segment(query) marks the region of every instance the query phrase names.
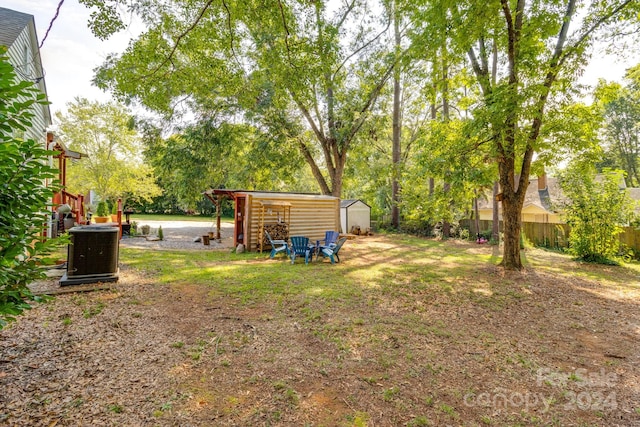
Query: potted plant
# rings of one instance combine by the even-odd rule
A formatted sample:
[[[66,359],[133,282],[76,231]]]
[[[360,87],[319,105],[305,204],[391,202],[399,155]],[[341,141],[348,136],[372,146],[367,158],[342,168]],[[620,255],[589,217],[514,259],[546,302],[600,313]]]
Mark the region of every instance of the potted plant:
[[[114,201],[111,210],[111,221],[113,222],[117,222],[118,220],[118,214],[117,216],[118,210],[118,202],[116,201]]]
[[[107,222],[111,219],[108,215],[108,210],[107,205],[105,201],[100,201],[97,206],[96,214],[97,215],[93,217],[96,223],[105,223]]]

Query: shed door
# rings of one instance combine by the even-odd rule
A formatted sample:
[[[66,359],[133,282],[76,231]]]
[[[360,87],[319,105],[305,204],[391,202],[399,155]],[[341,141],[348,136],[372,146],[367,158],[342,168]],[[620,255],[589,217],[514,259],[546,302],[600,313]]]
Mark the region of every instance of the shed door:
[[[246,196],[237,196],[235,199],[235,215],[234,238],[234,246],[236,246],[240,243],[244,244],[245,240],[244,232],[245,218],[245,212]]]

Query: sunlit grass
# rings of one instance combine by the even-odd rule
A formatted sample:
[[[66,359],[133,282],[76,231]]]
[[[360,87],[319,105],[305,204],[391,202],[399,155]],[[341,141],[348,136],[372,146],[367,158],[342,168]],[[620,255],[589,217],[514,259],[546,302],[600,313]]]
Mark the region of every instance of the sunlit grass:
[[[445,297],[456,303],[478,303],[496,309],[502,308],[510,301],[525,297],[531,284],[525,276],[517,282],[486,276],[488,270],[494,269],[498,259],[488,247],[443,242],[404,235],[393,235],[386,239],[368,242],[365,249],[360,242],[353,242],[353,255],[344,250],[347,261],[332,266],[327,262],[311,262],[306,266],[301,260],[292,265],[287,258],[280,256],[271,261],[267,254],[253,253],[236,254],[229,251],[152,251],[129,248],[122,248],[120,260],[128,266],[153,274],[157,283],[181,286],[205,286],[209,295],[232,296],[244,303],[264,302],[268,300],[319,298],[327,300],[359,300],[371,294],[408,299]],[[637,262],[618,267],[586,265],[573,261],[567,255],[534,249],[525,251],[529,267],[535,270],[569,278],[578,278],[606,285],[606,292],[637,292],[640,288],[640,280],[629,281],[629,277],[639,277],[640,268]],[[358,257],[352,262],[348,261],[349,256]]]

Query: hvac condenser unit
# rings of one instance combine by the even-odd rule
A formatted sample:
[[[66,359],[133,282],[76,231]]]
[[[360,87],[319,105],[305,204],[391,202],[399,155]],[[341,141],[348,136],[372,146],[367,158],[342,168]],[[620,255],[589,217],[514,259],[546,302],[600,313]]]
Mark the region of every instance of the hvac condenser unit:
[[[112,282],[118,280],[118,259],[119,243],[118,228],[107,226],[84,226],[71,228],[69,232],[71,242],[68,247],[67,270],[59,282],[61,286],[98,282]]]

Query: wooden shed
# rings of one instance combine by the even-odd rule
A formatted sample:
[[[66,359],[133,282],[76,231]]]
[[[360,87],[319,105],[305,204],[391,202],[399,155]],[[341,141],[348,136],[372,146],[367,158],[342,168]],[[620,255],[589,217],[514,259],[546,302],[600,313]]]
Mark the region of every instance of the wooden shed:
[[[240,190],[214,189],[203,193],[216,204],[220,198],[226,197],[234,200],[234,246],[243,243],[247,251],[260,251],[265,249],[268,245],[264,238],[264,230],[268,231],[274,239],[286,239],[294,235],[300,235],[309,237],[311,241],[324,239],[326,230],[339,231],[340,223],[340,201],[337,197],[312,194],[292,193],[263,192]]]
[[[343,233],[350,233],[353,227],[359,227],[363,233],[371,228],[371,208],[369,205],[358,199],[345,199],[340,202],[340,209],[341,229]]]

